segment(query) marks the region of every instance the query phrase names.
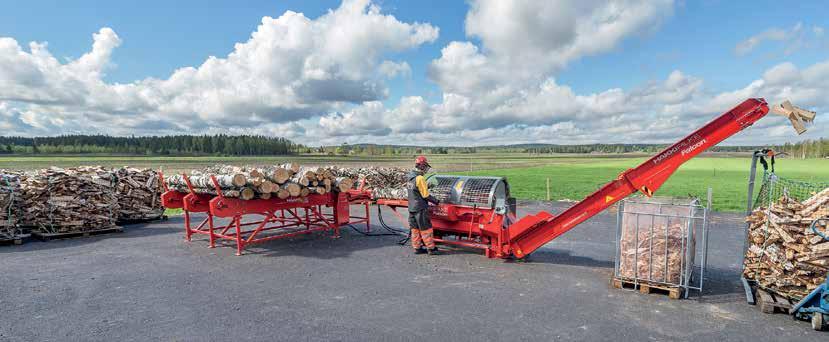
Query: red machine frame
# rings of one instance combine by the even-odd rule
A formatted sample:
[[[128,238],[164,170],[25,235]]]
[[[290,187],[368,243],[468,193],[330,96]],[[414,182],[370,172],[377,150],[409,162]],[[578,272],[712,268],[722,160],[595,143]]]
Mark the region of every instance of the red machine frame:
[[[281,199],[276,198],[244,200],[223,196],[220,188],[215,178],[211,176],[217,195],[202,194],[196,193],[187,176],[183,174],[183,178],[190,193],[185,193],[165,187],[165,192],[161,195],[163,205],[167,208],[181,208],[184,212],[185,239],[189,242],[194,234],[208,235],[210,249],[216,246],[216,240],[227,240],[235,244],[237,255],[241,255],[248,245],[322,231],[332,231],[332,236],[338,239],[341,225],[363,223],[369,232],[371,222],[369,213],[370,195],[363,190],[352,190],[346,193],[315,194],[304,197]],[[350,204],[365,206],[366,216],[350,216]],[[206,217],[194,228],[191,219],[191,213],[205,213]],[[216,218],[231,219],[226,224],[216,225]],[[331,213],[325,213],[324,207],[332,208]]]
[[[488,257],[511,258],[523,258],[552,240],[622,199],[638,191],[649,197],[685,162],[707,149],[750,126],[769,112],[769,106],[763,98],[747,99],[740,104],[638,166],[623,172],[617,178],[558,215],[544,211],[525,216],[519,220],[494,213],[494,209],[471,207],[453,204],[442,204],[432,208],[432,222],[438,242],[472,248],[483,249]],[[408,206],[406,200],[381,200],[376,204],[390,207],[406,226],[408,221],[395,209]]]

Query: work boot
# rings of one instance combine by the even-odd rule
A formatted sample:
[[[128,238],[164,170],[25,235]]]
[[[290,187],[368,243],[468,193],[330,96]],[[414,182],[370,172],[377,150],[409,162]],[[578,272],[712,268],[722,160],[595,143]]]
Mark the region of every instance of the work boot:
[[[439,255],[440,253],[436,246],[435,248],[429,249],[427,251],[428,255]]]
[[[427,250],[423,247],[419,247],[421,248],[416,248],[414,251],[415,254],[423,254],[427,253]]]

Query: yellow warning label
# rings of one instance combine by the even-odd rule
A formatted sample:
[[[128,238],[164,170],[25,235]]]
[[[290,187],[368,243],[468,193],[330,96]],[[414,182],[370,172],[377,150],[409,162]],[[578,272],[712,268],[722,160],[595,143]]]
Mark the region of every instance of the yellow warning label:
[[[611,202],[614,198],[614,197],[607,195],[605,198],[605,202],[607,203]]]
[[[462,189],[464,182],[465,181],[460,181],[456,183],[455,187],[456,191],[460,192]]]

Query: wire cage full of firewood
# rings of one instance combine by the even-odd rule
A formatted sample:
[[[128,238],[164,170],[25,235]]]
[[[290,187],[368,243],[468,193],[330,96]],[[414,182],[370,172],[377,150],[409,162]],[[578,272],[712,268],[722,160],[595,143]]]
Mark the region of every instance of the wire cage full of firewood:
[[[644,285],[678,291],[687,299],[690,291],[702,292],[706,266],[708,218],[711,200],[711,192],[709,188],[706,206],[699,199],[655,198],[637,197],[620,201],[618,205],[616,239],[616,255],[614,273],[614,280],[636,286]]]

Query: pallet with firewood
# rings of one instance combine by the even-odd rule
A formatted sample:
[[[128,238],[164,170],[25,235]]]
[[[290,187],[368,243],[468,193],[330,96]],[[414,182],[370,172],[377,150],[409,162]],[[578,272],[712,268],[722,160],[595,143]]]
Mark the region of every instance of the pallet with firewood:
[[[785,298],[785,301],[797,301],[824,282],[829,271],[829,240],[824,236],[829,236],[826,221],[821,219],[829,216],[829,187],[814,194],[803,202],[784,196],[770,206],[756,209],[746,220],[749,224],[748,236],[749,244],[745,255],[743,276],[748,280],[753,282],[767,294],[772,294],[772,304],[780,302],[777,297]]]
[[[621,277],[612,277],[612,285],[614,288],[621,289],[637,290],[643,294],[655,294],[666,295],[671,299],[680,299],[683,293],[683,289],[677,286],[667,285],[655,282],[651,282],[640,280],[633,280]]]
[[[112,170],[100,167],[82,167],[62,169],[53,167],[48,169],[26,172],[21,177],[21,205],[17,216],[21,225],[30,229],[32,234],[70,234],[109,229],[114,226],[118,216],[119,206],[116,191],[116,178]]]
[[[0,235],[0,246],[15,245],[20,245],[26,242],[32,236],[29,234],[17,234],[13,235]]]
[[[123,167],[113,170],[116,181],[115,188],[118,204],[117,218],[116,220],[118,224],[125,224],[140,223],[166,219],[164,215],[165,208],[161,204],[160,197],[162,190],[162,185],[159,179],[157,171],[150,169],[143,169],[128,167]]]
[[[19,227],[18,218],[21,203],[20,174],[16,172],[5,170],[0,170],[0,245],[20,245],[28,239],[29,235],[24,233]]]
[[[79,230],[60,232],[55,233],[42,230],[33,232],[32,236],[37,239],[44,242],[53,240],[72,239],[72,238],[87,237],[117,233],[122,233],[124,229],[116,225],[104,228],[91,228]]]
[[[767,314],[780,313],[789,314],[792,307],[797,302],[790,298],[768,289],[757,288],[755,291],[756,303],[760,311]]]

